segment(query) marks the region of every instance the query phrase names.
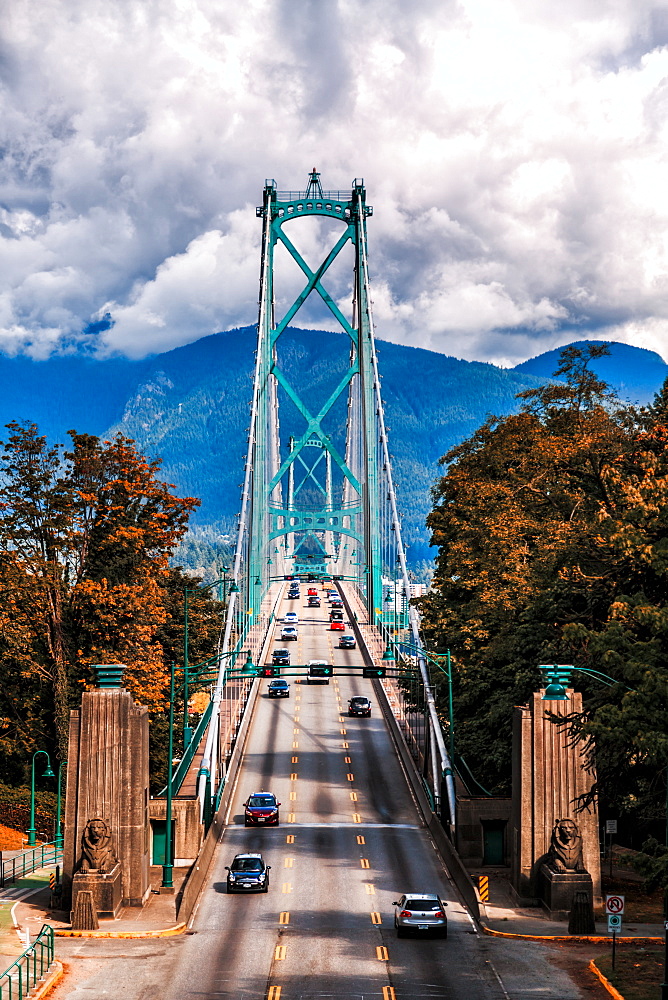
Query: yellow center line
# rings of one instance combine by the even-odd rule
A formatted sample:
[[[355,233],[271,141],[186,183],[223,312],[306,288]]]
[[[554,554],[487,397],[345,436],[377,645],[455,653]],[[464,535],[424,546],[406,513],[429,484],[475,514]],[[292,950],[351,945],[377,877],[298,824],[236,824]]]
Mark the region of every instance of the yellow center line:
[[[354,775],[352,772],[348,772],[347,775],[347,780],[349,781],[353,781],[354,779]]]
[[[290,801],[296,801],[297,799],[297,793],[293,791],[289,792],[289,797]]]
[[[291,763],[295,764],[298,763],[298,756],[292,756],[291,761]]]
[[[378,925],[382,924],[382,919],[381,914],[377,911],[371,911],[370,915],[372,924]]]
[[[286,837],[286,843],[289,844],[294,844],[295,842],[295,835],[288,834]]]
[[[281,961],[285,959],[286,955],[286,946],[282,945],[277,945],[275,948],[274,959],[277,961]]]
[[[343,740],[341,748],[345,750],[349,749],[349,744]]]
[[[282,986],[270,986],[268,992],[267,996],[267,1000],[281,1000]],[[394,1000],[394,993],[392,996],[392,1000]]]
[[[396,1000],[396,995],[395,990],[393,986],[382,986],[382,1000]],[[272,1000],[271,993],[268,1000]]]
[[[360,862],[362,869],[369,869],[370,867],[370,863],[368,859],[364,858],[360,858]]]
[[[295,813],[291,812],[289,813],[288,814],[288,820],[286,820],[290,823],[294,823],[296,821],[295,818]]]
[[[350,793],[350,797],[351,801],[358,801],[358,796],[357,792],[353,791],[351,792]]]
[[[372,883],[365,883],[365,890],[368,895],[374,895],[375,893],[375,885]]]
[[[357,840],[357,845],[365,845],[365,837],[362,835],[357,835],[356,841]]]
[[[285,858],[284,861],[284,867],[287,868],[293,868],[294,866],[294,858]]]
[[[351,758],[348,756],[347,755],[344,759],[344,761],[346,764],[350,764],[351,762]]]
[[[293,741],[292,748],[294,749],[298,749],[299,745],[298,741]]]
[[[355,823],[360,823],[362,822],[362,818],[360,814],[356,812],[352,814],[354,824]]]
[[[289,924],[290,920],[290,915],[289,911],[282,911],[279,915],[279,925],[285,925]]]
[[[286,882],[282,884],[282,893],[285,894],[290,894],[292,891],[292,884],[288,882]]]
[[[346,730],[345,728],[341,728],[340,730],[340,734],[342,735],[346,735]]]
[[[379,961],[388,961],[389,959],[388,949],[384,946],[376,946],[376,956]]]
[[[292,781],[296,781],[298,777],[298,775],[296,772],[292,772],[290,775],[290,780]]]

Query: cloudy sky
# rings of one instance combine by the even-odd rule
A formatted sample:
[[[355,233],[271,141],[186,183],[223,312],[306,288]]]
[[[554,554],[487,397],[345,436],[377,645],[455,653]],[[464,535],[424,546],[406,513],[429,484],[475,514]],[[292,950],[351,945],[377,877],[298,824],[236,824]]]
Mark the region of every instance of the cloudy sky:
[[[649,0],[146,0],[7,0],[0,29],[0,142],[0,350],[41,356],[78,347],[138,357],[180,345],[220,330],[256,321],[261,221],[255,217],[265,178],[275,178],[279,188],[303,188],[313,165],[321,172],[324,188],[349,189],[353,178],[363,176],[374,214],[368,225],[377,336],[466,358],[510,365],[578,338],[610,339],[656,350],[668,361],[668,7]],[[314,264],[328,237],[327,228],[297,222],[290,234]],[[279,307],[300,289],[298,273],[280,265]],[[331,275],[331,294],[346,304],[351,275],[346,262]],[[315,313],[298,317],[304,326],[324,320]]]

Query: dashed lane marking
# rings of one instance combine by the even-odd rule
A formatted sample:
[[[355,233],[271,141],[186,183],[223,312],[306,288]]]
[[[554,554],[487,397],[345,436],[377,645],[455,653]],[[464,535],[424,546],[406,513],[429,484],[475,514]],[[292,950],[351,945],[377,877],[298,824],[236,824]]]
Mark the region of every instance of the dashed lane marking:
[[[354,775],[352,772],[348,772],[347,776],[347,780],[350,781],[354,781]]]
[[[292,892],[292,884],[288,882],[284,882],[282,885],[282,893],[285,894],[291,894]]]
[[[286,958],[286,954],[287,948],[283,945],[277,945],[275,948],[274,959],[277,961],[281,961]]]
[[[286,837],[286,843],[289,844],[294,844],[295,842],[295,835],[293,834],[288,834]]]
[[[389,956],[388,949],[384,946],[376,946],[376,956],[379,961],[389,961]]]
[[[371,911],[370,915],[372,924],[377,925],[382,924],[382,918],[380,912],[376,911]]]
[[[350,793],[350,799],[355,802],[358,801],[358,793],[354,791],[353,791],[351,792]]]
[[[290,920],[290,915],[289,911],[282,911],[279,915],[279,925],[285,925],[289,924]]]
[[[365,837],[362,835],[358,835],[356,839],[358,845],[365,845]]]
[[[370,867],[370,863],[368,859],[364,858],[360,858],[360,863],[362,868],[365,869],[369,869]]]
[[[372,883],[365,883],[365,890],[368,895],[375,895],[375,885]]]

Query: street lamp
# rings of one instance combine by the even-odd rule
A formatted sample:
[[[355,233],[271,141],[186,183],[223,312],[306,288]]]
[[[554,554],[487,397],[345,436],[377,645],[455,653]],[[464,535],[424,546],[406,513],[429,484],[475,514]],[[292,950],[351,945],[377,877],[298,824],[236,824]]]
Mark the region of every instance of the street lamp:
[[[55,846],[56,850],[62,850],[63,846],[63,838],[61,828],[61,777],[63,767],[67,765],[67,760],[64,760],[59,763],[57,781],[57,800],[56,825]]]
[[[170,679],[169,724],[167,773],[166,806],[165,850],[161,888],[168,892],[173,890],[173,866],[172,813],[173,758],[174,748],[173,744],[174,708],[176,690],[175,685],[175,661],[171,663]],[[200,667],[204,668],[192,675],[192,679],[195,684],[202,679],[202,675],[211,673],[211,665],[216,662],[228,657],[239,655],[238,649],[209,658],[201,664],[195,665],[194,670]],[[252,659],[251,651],[248,650],[246,660],[239,674],[246,677],[255,675],[256,669]],[[187,682],[184,676],[183,688]]]
[[[396,642],[397,647],[405,647],[414,651],[418,654],[424,656],[426,660],[447,676],[448,688],[448,715],[449,737],[449,753],[451,766],[454,767],[454,717],[451,656],[449,648],[446,652],[447,669],[431,655],[429,655],[423,647],[411,644],[403,641]],[[390,648],[388,643],[387,653]],[[383,659],[387,656],[384,654]]]
[[[43,750],[38,750],[32,755],[31,776],[30,824],[30,826],[27,831],[28,837],[28,847],[34,847],[36,843],[35,814],[35,760],[38,755],[43,754],[47,757],[47,764],[41,777],[51,778],[55,776],[52,770],[49,754]]]

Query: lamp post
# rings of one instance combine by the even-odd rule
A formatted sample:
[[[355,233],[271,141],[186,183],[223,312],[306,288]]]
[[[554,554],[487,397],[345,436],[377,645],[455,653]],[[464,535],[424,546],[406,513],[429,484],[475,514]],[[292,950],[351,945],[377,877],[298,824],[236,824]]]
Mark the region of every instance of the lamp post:
[[[184,674],[184,705],[183,728],[183,747],[185,752],[190,743],[193,731],[189,723],[189,611],[188,598],[190,593],[196,593],[198,589],[205,592],[218,584],[219,590],[219,602],[223,603],[221,596],[221,584],[223,588],[223,596],[226,592],[227,573],[230,567],[223,564],[222,569],[224,576],[207,585],[203,585],[192,590],[186,585],[184,589],[184,623],[183,646]]]
[[[448,686],[448,715],[449,737],[449,754],[451,767],[454,767],[454,715],[451,658],[450,650],[446,650],[446,655],[447,669],[422,647],[402,641],[397,641],[397,647],[404,647],[414,651],[419,654],[424,656],[426,660],[446,675]],[[389,645],[382,659],[385,659],[387,653],[391,651]]]
[[[173,740],[174,718],[174,706],[176,693],[175,676],[176,664],[172,661],[170,677],[169,720],[167,774],[166,801],[165,856],[163,866],[163,875],[160,889],[168,893],[173,891],[173,845],[172,828],[173,768],[173,760],[174,748]],[[202,669],[192,675],[192,680],[196,683],[202,679],[202,674],[211,674],[212,664],[228,657],[239,655],[238,649],[209,658],[201,664],[195,665],[194,670]],[[248,650],[246,660],[239,673],[246,676],[254,676],[256,668],[253,663],[250,650]],[[186,682],[184,677],[184,688]]]
[[[62,850],[63,846],[63,839],[61,829],[61,779],[63,767],[67,765],[67,760],[64,760],[59,763],[57,779],[57,800],[56,825],[55,846],[56,850]]]
[[[30,824],[28,831],[27,829],[28,839],[28,847],[34,847],[36,843],[35,814],[35,758],[41,754],[47,756],[47,765],[41,777],[54,777],[48,752],[43,750],[38,750],[32,755],[31,776]]]

